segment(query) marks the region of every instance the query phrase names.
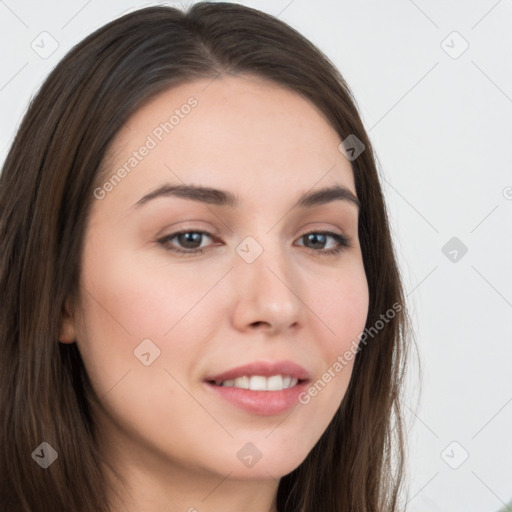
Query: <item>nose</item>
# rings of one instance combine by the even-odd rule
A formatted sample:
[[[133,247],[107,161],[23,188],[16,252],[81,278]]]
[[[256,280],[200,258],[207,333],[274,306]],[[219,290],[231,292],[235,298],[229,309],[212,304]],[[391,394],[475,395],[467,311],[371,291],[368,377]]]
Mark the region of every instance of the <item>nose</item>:
[[[289,331],[297,330],[304,325],[305,305],[301,297],[301,288],[298,276],[284,254],[265,250],[254,262],[250,263],[240,260],[233,271],[236,291],[236,296],[232,320],[236,329],[243,332],[262,331],[269,335],[285,334]]]

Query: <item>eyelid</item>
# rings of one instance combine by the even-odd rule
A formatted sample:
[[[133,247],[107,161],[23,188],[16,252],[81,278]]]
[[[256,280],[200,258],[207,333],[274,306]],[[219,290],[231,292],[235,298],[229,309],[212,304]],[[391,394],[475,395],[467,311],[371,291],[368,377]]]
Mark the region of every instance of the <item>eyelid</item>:
[[[166,238],[170,236],[186,232],[200,232],[208,234],[213,237],[220,237],[221,233],[213,224],[197,219],[191,219],[186,221],[176,222],[166,226],[163,230],[161,230],[162,235],[157,235],[157,238]],[[196,224],[201,222],[203,226]]]

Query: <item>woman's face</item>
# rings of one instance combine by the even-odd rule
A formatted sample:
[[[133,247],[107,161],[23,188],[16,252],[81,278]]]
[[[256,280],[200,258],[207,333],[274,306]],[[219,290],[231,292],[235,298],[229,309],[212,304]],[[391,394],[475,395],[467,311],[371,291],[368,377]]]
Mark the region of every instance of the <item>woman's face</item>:
[[[358,238],[358,205],[348,197],[356,194],[350,163],[338,149],[341,140],[319,112],[298,94],[253,77],[224,77],[213,80],[198,81],[172,88],[145,105],[128,122],[113,143],[106,180],[98,185],[85,237],[79,307],[63,325],[63,342],[76,340],[91,381],[106,413],[101,420],[110,450],[122,468],[130,466],[140,471],[165,470],[167,475],[191,473],[226,475],[236,479],[265,479],[282,477],[300,464],[324,432],[345,395],[354,363],[343,355],[353,349],[365,324],[368,307],[368,290]],[[306,195],[337,186],[339,191],[302,199]]]

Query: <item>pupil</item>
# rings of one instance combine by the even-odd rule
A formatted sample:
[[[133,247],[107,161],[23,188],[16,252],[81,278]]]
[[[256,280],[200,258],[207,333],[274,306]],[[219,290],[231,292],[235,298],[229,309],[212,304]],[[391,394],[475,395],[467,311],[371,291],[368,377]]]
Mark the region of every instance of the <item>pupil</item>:
[[[179,235],[179,241],[184,247],[189,248],[197,248],[198,245],[200,245],[201,239],[201,233],[195,232],[192,232],[188,233],[183,233]]]
[[[318,234],[312,233],[307,235],[306,234],[308,242],[312,242],[313,243],[313,247],[317,247],[321,246],[323,248],[326,242],[326,236],[322,234]]]

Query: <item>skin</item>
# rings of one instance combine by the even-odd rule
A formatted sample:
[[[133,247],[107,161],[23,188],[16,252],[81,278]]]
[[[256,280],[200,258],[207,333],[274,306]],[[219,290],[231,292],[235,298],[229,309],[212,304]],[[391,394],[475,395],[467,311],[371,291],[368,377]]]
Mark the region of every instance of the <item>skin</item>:
[[[368,289],[357,232],[358,208],[348,201],[337,200],[312,208],[292,208],[300,195],[308,191],[338,184],[356,193],[350,163],[338,149],[341,139],[314,106],[296,93],[252,76],[225,77],[188,83],[162,93],[135,113],[114,141],[109,162],[110,176],[145,142],[148,135],[192,96],[199,103],[104,199],[94,201],[85,236],[79,305],[68,309],[63,320],[61,342],[77,343],[89,376],[102,405],[96,414],[101,431],[100,445],[107,459],[127,481],[129,488],[120,491],[127,501],[114,510],[143,511],[274,511],[278,480],[296,468],[306,457],[328,425],[343,399],[352,373],[352,361],[307,405],[299,404],[285,414],[265,416],[248,413],[213,395],[204,385],[203,378],[252,361],[292,360],[307,369],[315,381],[346,351],[364,328],[368,309]],[[213,205],[176,197],[159,197],[136,209],[134,203],[164,183],[202,185],[234,192],[241,202],[237,208]],[[327,230],[347,235],[351,243],[338,254],[322,254],[322,246],[309,245],[303,235],[311,230],[320,233]],[[186,256],[168,250],[185,246],[176,238],[161,244],[158,240],[181,229],[213,233],[199,240],[205,252]],[[234,249],[250,234],[264,250],[253,263],[245,262]],[[143,339],[151,339],[161,354],[147,367],[133,354]],[[263,456],[253,467],[245,467],[236,454],[248,441],[256,445]],[[327,236],[326,249],[338,246],[335,240]],[[114,486],[119,485],[106,467],[105,474]]]

